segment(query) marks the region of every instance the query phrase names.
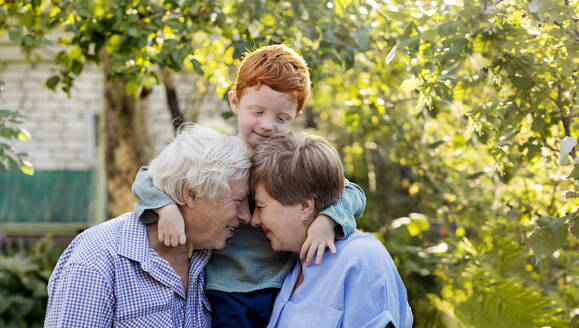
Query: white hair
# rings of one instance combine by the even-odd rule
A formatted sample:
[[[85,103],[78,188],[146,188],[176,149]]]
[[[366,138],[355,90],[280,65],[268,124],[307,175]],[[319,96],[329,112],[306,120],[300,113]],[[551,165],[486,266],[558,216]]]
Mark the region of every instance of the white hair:
[[[230,189],[229,184],[230,179],[243,179],[248,177],[251,164],[248,148],[239,138],[224,135],[208,128],[193,124],[185,124],[181,128],[174,140],[150,163],[148,174],[152,179],[155,186],[164,192],[178,204],[182,205],[185,203],[183,195],[183,187],[186,183],[195,193],[199,197],[206,197],[213,200],[223,198]]]

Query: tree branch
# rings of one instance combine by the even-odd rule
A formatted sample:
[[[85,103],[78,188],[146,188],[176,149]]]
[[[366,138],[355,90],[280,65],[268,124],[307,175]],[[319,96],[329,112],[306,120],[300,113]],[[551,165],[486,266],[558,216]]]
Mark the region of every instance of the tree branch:
[[[546,139],[544,135],[542,134],[541,133],[541,138],[543,142],[543,145],[549,149],[555,152],[559,152],[557,151],[559,150],[554,147],[548,144]]]
[[[562,101],[562,95],[563,91],[561,86],[558,86],[557,89],[558,90],[557,95],[557,99],[550,97],[548,98],[556,104],[559,109],[561,115],[561,119],[565,135],[566,137],[571,137],[571,132],[570,127],[573,114],[572,108],[569,110],[569,114],[567,115],[563,106]],[[570,154],[574,160],[576,158],[575,147],[573,147],[570,152]]]
[[[171,123],[174,131],[176,132],[185,120],[180,108],[176,91],[175,85],[170,71],[166,69],[161,72],[161,78],[164,85],[168,108],[170,112],[171,116]]]

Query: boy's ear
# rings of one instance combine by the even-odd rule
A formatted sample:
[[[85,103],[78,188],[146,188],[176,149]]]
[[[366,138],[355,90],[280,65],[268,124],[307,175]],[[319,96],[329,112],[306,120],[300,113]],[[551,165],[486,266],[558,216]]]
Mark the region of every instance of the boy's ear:
[[[303,112],[301,111],[297,113],[295,118],[297,119],[298,118],[302,116]]]
[[[183,186],[183,190],[182,192],[185,203],[187,207],[193,208],[193,204],[196,197],[196,196],[193,190],[190,188],[189,187],[187,183],[186,182]]]
[[[230,107],[233,113],[237,115],[238,114],[239,100],[234,90],[230,90],[229,92],[228,90],[228,98]]]

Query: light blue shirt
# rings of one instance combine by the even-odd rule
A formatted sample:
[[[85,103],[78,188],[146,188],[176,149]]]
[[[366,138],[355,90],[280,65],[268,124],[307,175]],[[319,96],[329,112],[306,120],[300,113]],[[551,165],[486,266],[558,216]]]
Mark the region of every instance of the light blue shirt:
[[[392,260],[388,252],[378,240],[368,233],[354,232],[343,240],[336,242],[336,256],[326,252],[320,265],[305,266],[298,262],[288,274],[276,299],[269,323],[267,328],[302,327],[322,328],[329,327],[386,327],[390,321],[396,328],[412,327],[413,318],[407,299],[407,292]],[[300,269],[304,270],[304,281],[291,295],[300,274]]]

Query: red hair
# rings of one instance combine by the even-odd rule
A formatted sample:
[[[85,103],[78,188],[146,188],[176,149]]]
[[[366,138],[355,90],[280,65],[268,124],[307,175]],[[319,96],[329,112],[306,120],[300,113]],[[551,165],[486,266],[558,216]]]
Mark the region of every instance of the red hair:
[[[284,45],[272,45],[259,48],[253,52],[248,54],[242,62],[237,75],[236,92],[238,99],[241,99],[243,91],[247,88],[257,86],[258,88],[263,84],[278,92],[289,94],[291,100],[297,101],[297,113],[302,109],[309,95],[310,89],[310,79],[307,65],[304,59],[292,49]]]

